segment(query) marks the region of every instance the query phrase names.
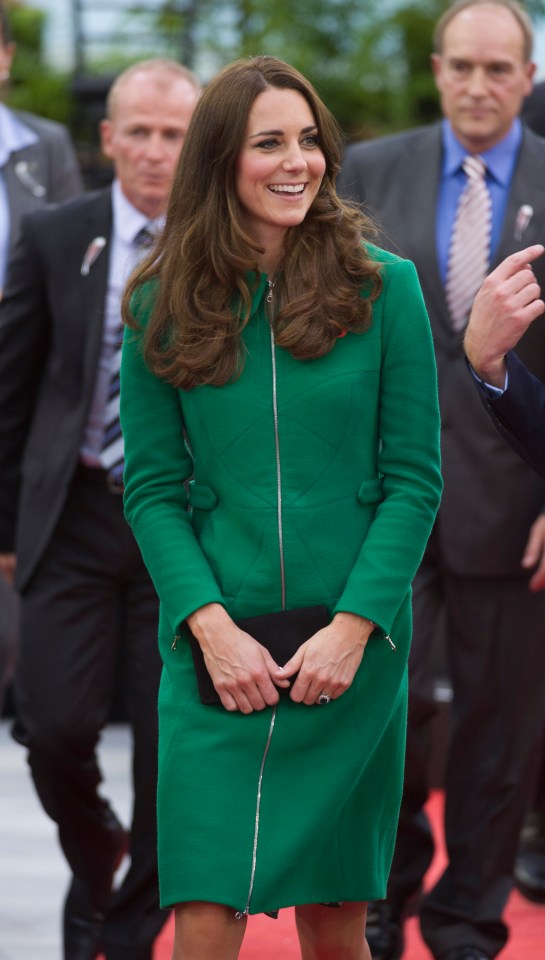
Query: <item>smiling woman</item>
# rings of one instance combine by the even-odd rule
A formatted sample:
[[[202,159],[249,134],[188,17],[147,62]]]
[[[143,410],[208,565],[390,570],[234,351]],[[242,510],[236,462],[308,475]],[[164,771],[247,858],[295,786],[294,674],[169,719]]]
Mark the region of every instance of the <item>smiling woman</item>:
[[[122,362],[122,415],[126,452],[125,508],[160,596],[163,675],[160,699],[159,855],[162,904],[176,907],[175,960],[236,960],[249,913],[270,913],[294,903],[303,960],[371,960],[364,934],[367,899],[385,897],[402,785],[411,583],[431,528],[440,493],[437,401],[432,342],[413,265],[372,246],[368,220],[337,196],[335,187],[342,141],[337,125],[304,76],[273,57],[256,57],[227,66],[205,90],[193,115],[170,197],[165,230],[155,250],[134,276],[126,294],[127,333]]]

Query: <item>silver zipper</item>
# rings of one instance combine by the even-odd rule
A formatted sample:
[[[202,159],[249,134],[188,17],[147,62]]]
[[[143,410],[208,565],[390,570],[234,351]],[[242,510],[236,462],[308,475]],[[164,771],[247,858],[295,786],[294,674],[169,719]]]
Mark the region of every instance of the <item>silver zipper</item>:
[[[270,334],[272,373],[273,418],[274,424],[277,485],[277,514],[280,566],[281,596],[281,608],[285,609],[286,596],[284,552],[282,518],[282,495],[281,472],[277,395],[277,379],[275,345],[273,328],[271,323]],[[244,911],[237,911],[235,915],[236,919],[241,919],[248,916],[255,882],[260,821],[260,812],[262,793],[262,787],[265,765],[271,742],[277,714],[277,705],[272,710],[270,726],[261,764],[258,782],[251,874],[247,901]],[[268,304],[272,303],[273,297],[274,281],[266,280],[269,288],[266,298]]]
[[[278,418],[277,392],[276,361],[274,335],[273,329],[271,325],[270,338],[271,336],[271,356],[273,381],[272,385],[273,395],[273,412],[275,439],[275,448],[277,483],[277,517],[279,546],[280,568],[281,596],[281,609],[284,610],[286,601],[285,570],[282,513],[282,498],[281,465]],[[272,297],[272,288],[269,292],[268,302],[270,302],[269,297]]]
[[[249,915],[250,904],[255,882],[255,877],[257,861],[257,849],[259,836],[260,816],[260,810],[262,794],[262,784],[266,760],[270,746],[276,718],[277,706],[273,707],[267,740],[262,759],[258,781],[255,824],[254,827],[254,836],[252,858],[252,864],[250,882],[247,900],[244,911],[237,911],[235,915],[235,919],[239,920]]]

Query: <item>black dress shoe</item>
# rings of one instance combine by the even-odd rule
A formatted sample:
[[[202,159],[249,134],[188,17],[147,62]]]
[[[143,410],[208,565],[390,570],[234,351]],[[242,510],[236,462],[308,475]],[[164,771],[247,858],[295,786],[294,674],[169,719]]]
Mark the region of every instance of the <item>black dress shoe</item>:
[[[95,960],[101,952],[101,936],[103,915],[93,908],[88,886],[81,881],[74,877],[68,891],[64,907],[63,928],[64,960]]]
[[[481,949],[469,946],[451,948],[439,954],[436,960],[491,960],[490,956],[483,951]]]
[[[104,874],[104,880],[100,890],[92,891],[89,885],[77,877],[73,877],[64,903],[63,926],[64,960],[95,960],[101,954],[101,938],[105,907],[111,891],[115,874],[129,848],[129,835],[120,827],[117,839],[117,845],[111,861]]]
[[[545,825],[541,818],[535,818],[535,822],[529,821],[523,832],[521,845],[514,869],[514,880],[517,890],[527,899],[536,903],[545,904]]]
[[[365,934],[373,960],[400,960],[404,949],[403,920],[402,912],[394,907],[386,900],[370,901],[368,904],[366,930]]]
[[[515,864],[514,878],[516,889],[528,900],[540,904],[545,904],[545,852],[527,850],[520,853]]]

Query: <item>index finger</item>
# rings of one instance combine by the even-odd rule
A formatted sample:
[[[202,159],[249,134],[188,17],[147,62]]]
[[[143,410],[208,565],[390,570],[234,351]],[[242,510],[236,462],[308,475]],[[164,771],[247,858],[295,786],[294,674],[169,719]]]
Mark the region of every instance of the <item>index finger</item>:
[[[520,269],[525,267],[538,258],[545,252],[545,246],[541,244],[534,244],[509,256],[492,272],[501,280],[507,279],[517,273]]]

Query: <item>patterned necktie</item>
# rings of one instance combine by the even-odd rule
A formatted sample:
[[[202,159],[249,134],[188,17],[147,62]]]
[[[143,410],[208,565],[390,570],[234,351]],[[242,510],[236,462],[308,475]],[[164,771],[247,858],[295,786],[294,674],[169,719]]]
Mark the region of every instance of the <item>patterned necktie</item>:
[[[459,199],[450,241],[447,276],[445,290],[453,328],[460,331],[464,328],[475,296],[488,271],[490,246],[491,217],[492,213],[491,198],[485,181],[486,165],[480,156],[467,156],[463,162],[463,168],[467,176],[467,183]]]
[[[107,472],[111,490],[123,492],[124,449],[119,414],[120,386],[120,372],[124,326],[120,321],[114,335],[114,349],[110,369],[110,376],[104,420],[104,431],[100,456],[101,464]],[[129,266],[134,269],[137,265],[147,254],[154,240],[154,235],[147,227],[143,227],[136,235],[132,242],[132,253]]]

